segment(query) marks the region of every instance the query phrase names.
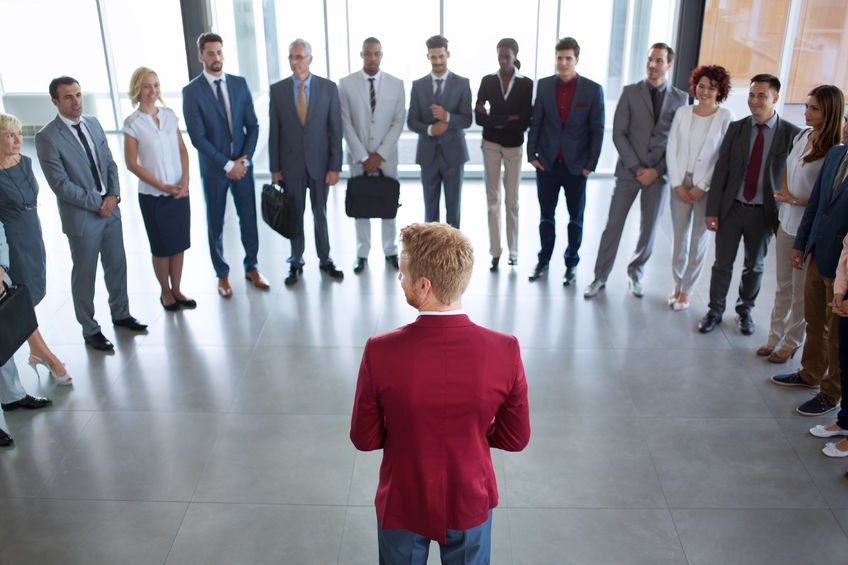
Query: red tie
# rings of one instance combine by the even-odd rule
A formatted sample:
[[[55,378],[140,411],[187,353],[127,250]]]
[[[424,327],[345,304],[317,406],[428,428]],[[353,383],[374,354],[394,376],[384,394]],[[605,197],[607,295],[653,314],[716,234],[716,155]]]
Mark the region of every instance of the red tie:
[[[767,126],[764,124],[756,124],[758,131],[751,153],[744,184],[743,197],[750,202],[756,197],[759,176],[763,155],[764,140],[763,129]]]

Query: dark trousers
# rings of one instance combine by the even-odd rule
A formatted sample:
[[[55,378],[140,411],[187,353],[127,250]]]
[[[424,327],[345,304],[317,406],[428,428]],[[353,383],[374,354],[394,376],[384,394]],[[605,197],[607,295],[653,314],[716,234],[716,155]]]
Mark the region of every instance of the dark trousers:
[[[461,192],[464,173],[464,162],[450,163],[442,153],[442,149],[438,145],[434,161],[426,165],[421,164],[421,178],[423,189],[425,212],[425,222],[438,222],[440,214],[440,203],[442,188],[444,186],[446,217],[446,222],[459,230],[460,224]]]
[[[740,239],[744,242],[744,261],[735,310],[739,313],[750,312],[753,308],[760,290],[765,256],[773,234],[771,229],[766,223],[762,206],[748,206],[736,201],[728,215],[720,220],[715,239],[716,243],[715,260],[712,269],[709,309],[721,315],[726,307],[726,298],[731,280],[733,267],[737,255]]]
[[[560,188],[563,188],[569,219],[567,229],[568,243],[564,254],[565,266],[575,267],[579,261],[579,251],[582,241],[587,178],[582,174],[572,175],[561,161],[557,161],[551,170],[536,170],[537,193],[540,209],[540,218],[539,231],[541,248],[538,254],[538,262],[545,265],[549,263],[554,249],[556,234],[555,212],[557,207]]]
[[[230,267],[224,259],[222,237],[226,205],[227,191],[231,192],[240,226],[241,239],[245,254],[243,262],[245,271],[257,269],[258,235],[255,196],[255,189],[252,169],[250,168],[243,178],[234,181],[223,176],[207,176],[202,179],[206,206],[208,244],[214,269],[218,278],[229,276]]]
[[[299,234],[291,239],[291,255],[287,261],[294,266],[304,265],[303,255],[305,248],[305,233],[303,227],[303,217],[305,209],[307,188],[308,186],[313,219],[316,250],[321,266],[331,262],[327,217],[327,203],[329,187],[324,183],[324,179],[315,179],[311,178],[301,179],[285,177],[286,187],[291,190],[295,200],[297,215],[300,225]]]
[[[848,398],[846,398],[846,390],[848,390],[848,318],[838,316],[839,359],[841,391],[841,402],[840,409],[837,416],[837,425],[843,429],[848,429]]]

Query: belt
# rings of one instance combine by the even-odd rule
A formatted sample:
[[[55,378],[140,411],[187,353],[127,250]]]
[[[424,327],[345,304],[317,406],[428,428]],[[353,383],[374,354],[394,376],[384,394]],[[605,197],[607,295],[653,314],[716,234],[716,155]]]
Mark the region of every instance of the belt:
[[[737,200],[736,199],[735,203],[748,208],[759,208],[763,206],[763,204],[753,203],[748,203]]]

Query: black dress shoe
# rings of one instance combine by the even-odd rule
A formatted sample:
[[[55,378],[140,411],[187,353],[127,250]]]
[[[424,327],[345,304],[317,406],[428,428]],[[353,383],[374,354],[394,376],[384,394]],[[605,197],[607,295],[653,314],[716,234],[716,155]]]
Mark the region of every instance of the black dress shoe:
[[[711,310],[699,321],[698,328],[699,332],[705,334],[710,332],[714,330],[717,325],[721,322],[721,315]]]
[[[327,274],[332,278],[338,280],[343,280],[344,276],[343,272],[335,267],[334,263],[330,262],[319,266],[319,269]]]
[[[533,272],[529,277],[529,281],[534,281],[538,279],[544,275],[548,270],[548,264],[539,262],[536,266]]]
[[[98,332],[89,336],[84,336],[85,343],[89,346],[97,350],[104,351],[112,351],[114,348],[113,344],[101,333],[103,332]]]
[[[295,266],[291,267],[288,275],[284,281],[285,286],[291,286],[297,283],[299,274],[302,274],[303,270],[302,266],[293,267]]]
[[[390,256],[386,256],[386,261],[390,263],[395,269],[399,269],[399,260],[398,255],[388,255]]]
[[[500,257],[499,256],[497,257],[493,257],[491,262],[490,271],[494,271],[493,272],[498,270],[499,261]]]
[[[10,445],[14,443],[12,436],[8,434],[4,429],[0,429],[0,447],[5,447]]]
[[[749,312],[743,312],[739,313],[736,319],[737,325],[740,331],[744,335],[752,335],[755,330],[755,324]]]
[[[367,262],[367,258],[357,257],[353,267],[353,271],[355,274],[359,274],[364,271]]]
[[[567,266],[565,274],[563,278],[563,286],[570,286],[575,281],[576,277],[576,271],[574,267]]]
[[[0,407],[4,412],[11,411],[21,408],[34,410],[46,407],[52,405],[52,400],[44,397],[34,397],[27,394],[22,398],[13,402],[0,404]]]
[[[125,328],[134,331],[139,332],[147,330],[147,325],[140,322],[132,316],[118,320],[113,320],[113,325],[119,327]]]

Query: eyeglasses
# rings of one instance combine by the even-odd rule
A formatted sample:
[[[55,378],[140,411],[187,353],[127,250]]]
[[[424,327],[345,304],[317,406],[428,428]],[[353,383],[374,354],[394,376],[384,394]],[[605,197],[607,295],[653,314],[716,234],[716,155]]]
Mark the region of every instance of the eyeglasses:
[[[301,54],[298,54],[294,55],[290,54],[287,58],[291,61],[292,60],[301,61],[308,58],[309,57]]]

